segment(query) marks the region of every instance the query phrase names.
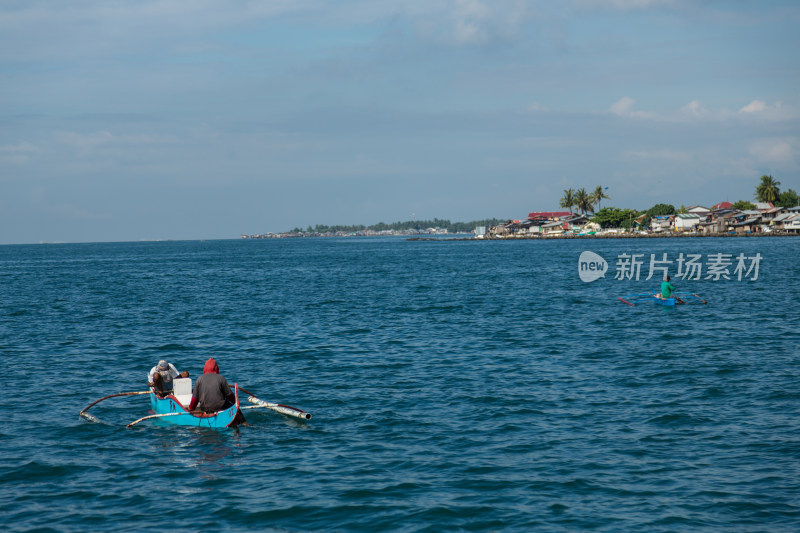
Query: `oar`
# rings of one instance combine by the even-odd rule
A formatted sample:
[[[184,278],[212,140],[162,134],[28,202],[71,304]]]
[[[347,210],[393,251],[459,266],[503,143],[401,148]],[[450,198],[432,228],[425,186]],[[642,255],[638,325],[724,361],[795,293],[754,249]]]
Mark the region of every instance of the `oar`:
[[[695,293],[690,293],[687,291],[682,291],[684,292],[676,293],[676,298],[678,294],[682,294],[685,296],[687,295],[695,298],[700,302],[704,304],[708,304],[708,302]]]
[[[137,392],[128,392],[118,393],[106,396],[95,401],[90,404],[79,413],[81,417],[92,422],[100,422],[100,420],[86,412],[93,406],[102,401],[113,397],[126,396],[137,395],[150,394],[152,391],[139,391]]]
[[[141,418],[127,425],[126,427],[129,428],[141,422],[149,419],[165,417],[171,416],[186,415],[194,415],[201,414],[203,411],[187,411],[183,412],[179,412],[158,414],[149,415]]]
[[[239,386],[238,388],[243,392],[249,395],[248,401],[256,405],[244,407],[241,409],[263,408],[267,408],[284,415],[298,418],[304,420],[309,420],[312,416],[311,414],[291,406],[266,402],[257,398],[254,394]]]
[[[703,304],[707,304],[708,302],[700,297],[696,294],[691,294],[695,297],[699,299]]]

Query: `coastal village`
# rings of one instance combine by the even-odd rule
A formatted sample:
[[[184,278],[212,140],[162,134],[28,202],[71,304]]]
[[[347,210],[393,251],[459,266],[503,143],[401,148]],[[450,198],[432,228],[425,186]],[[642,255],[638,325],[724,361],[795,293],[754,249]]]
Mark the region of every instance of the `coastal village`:
[[[709,207],[694,205],[677,209],[671,204],[658,204],[646,211],[608,207],[599,210],[601,201],[610,197],[606,194],[608,187],[597,186],[591,193],[582,188],[565,190],[559,206],[567,211],[530,212],[525,220],[509,220],[505,222],[494,219],[464,224],[440,220],[399,223],[389,226],[383,223],[369,228],[363,226],[330,228],[324,226],[304,231],[298,229],[285,233],[271,233],[255,235],[242,235],[242,238],[327,237],[358,236],[406,236],[412,238],[438,238],[442,235],[453,235],[449,229],[464,232],[471,229],[471,233],[460,233],[478,239],[564,238],[587,237],[743,236],[750,235],[800,235],[800,196],[793,190],[779,191],[780,182],[771,176],[763,175],[755,188],[756,203],[741,201],[734,203],[724,201]],[[579,213],[572,211],[574,205]]]
[[[761,235],[800,235],[800,206],[788,208],[777,206],[770,202],[757,202],[752,209],[737,209],[729,202],[721,202],[709,208],[699,205],[693,205],[676,214],[650,216],[642,214],[632,217],[624,227],[603,227],[594,220],[594,215],[574,213],[570,211],[530,212],[526,220],[510,220],[504,223],[491,226],[476,226],[469,238],[486,239],[564,238],[587,237],[634,237]],[[420,227],[400,230],[391,229],[379,230],[366,229],[354,231],[306,232],[267,233],[241,236],[251,239],[308,237],[395,236],[417,238],[465,235],[451,233],[444,227]]]
[[[526,220],[513,220],[497,226],[476,228],[474,237],[484,239],[532,238],[591,236],[655,236],[789,234],[800,235],[800,206],[788,208],[775,206],[770,202],[757,202],[754,209],[734,209],[730,202],[721,202],[709,208],[697,204],[687,208],[682,213],[648,217],[645,213],[631,219],[627,227],[602,227],[589,216],[570,212],[530,212]],[[649,224],[644,223],[650,218]]]

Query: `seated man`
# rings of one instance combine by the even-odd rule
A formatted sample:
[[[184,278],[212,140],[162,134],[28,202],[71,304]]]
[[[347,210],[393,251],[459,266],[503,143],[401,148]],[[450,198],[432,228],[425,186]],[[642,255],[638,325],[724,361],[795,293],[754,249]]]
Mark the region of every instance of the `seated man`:
[[[179,373],[174,365],[162,359],[158,364],[151,369],[148,375],[148,383],[154,390],[158,396],[162,398],[173,392],[173,379],[180,377],[185,378],[189,377],[188,371]]]
[[[212,413],[220,411],[229,407],[235,403],[235,396],[231,390],[225,378],[219,374],[219,368],[216,361],[210,357],[206,362],[204,366],[203,374],[197,378],[193,391],[189,410],[192,411],[196,408],[206,413]],[[237,413],[238,423],[245,424],[244,417],[241,410]]]
[[[666,275],[661,285],[661,290],[660,297],[664,298],[668,298],[672,297],[673,293],[676,289],[670,282],[670,276]]]
[[[657,297],[666,299],[669,298],[674,297],[677,303],[681,304],[685,303],[674,294],[676,287],[670,283],[670,276],[666,275],[661,285],[661,290],[660,294],[657,294]]]

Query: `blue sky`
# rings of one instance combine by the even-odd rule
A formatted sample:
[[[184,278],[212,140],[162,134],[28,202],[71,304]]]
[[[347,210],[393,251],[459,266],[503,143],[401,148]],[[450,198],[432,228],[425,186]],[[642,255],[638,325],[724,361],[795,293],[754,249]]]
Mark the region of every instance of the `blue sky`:
[[[0,243],[123,241],[145,239],[214,239],[321,224],[362,224],[436,218],[465,221],[487,218],[523,218],[531,211],[555,210],[565,188],[607,186],[611,198],[602,205],[644,209],[662,201],[679,206],[751,199],[759,176],[770,173],[786,188],[800,189],[800,4],[794,1],[578,0],[543,2],[512,0],[279,0],[218,2],[209,0],[25,1],[0,2]]]

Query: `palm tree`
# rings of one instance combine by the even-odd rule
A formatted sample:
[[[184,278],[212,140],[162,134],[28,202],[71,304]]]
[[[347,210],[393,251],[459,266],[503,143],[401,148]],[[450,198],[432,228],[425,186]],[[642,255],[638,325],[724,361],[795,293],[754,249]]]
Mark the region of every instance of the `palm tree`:
[[[778,198],[780,194],[779,185],[780,187],[780,182],[776,180],[771,176],[766,175],[762,175],[760,184],[756,188],[756,194],[755,198],[760,202],[775,202]]]
[[[574,199],[575,205],[581,212],[583,215],[587,212],[592,210],[593,203],[591,195],[587,193],[583,187],[576,191]]]
[[[598,207],[598,211],[600,208],[600,204],[602,199],[611,199],[604,191],[605,190],[602,186],[598,185],[595,190],[592,194],[592,203],[596,203]]]
[[[560,201],[560,207],[569,209],[571,213],[572,208],[575,204],[575,198],[573,189],[572,188],[564,190],[564,195]]]

